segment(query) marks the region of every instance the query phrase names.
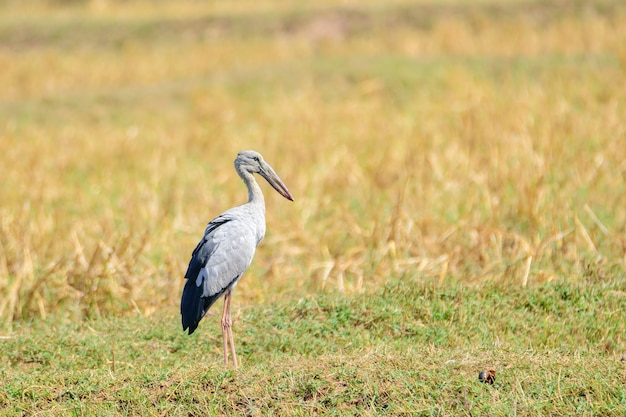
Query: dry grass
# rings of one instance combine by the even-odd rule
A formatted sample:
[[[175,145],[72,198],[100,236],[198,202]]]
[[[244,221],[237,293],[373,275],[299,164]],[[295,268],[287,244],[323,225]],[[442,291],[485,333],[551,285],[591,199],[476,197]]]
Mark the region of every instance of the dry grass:
[[[94,2],[64,6],[33,3],[26,14],[18,3],[3,2],[0,20],[0,134],[2,178],[0,191],[0,317],[7,332],[20,320],[51,316],[75,320],[86,316],[176,310],[187,260],[207,221],[224,209],[244,201],[245,192],[231,165],[238,149],[259,149],[292,190],[297,203],[289,204],[267,188],[268,234],[234,301],[243,304],[320,291],[366,292],[405,275],[472,283],[490,281],[521,287],[564,277],[608,280],[622,275],[626,258],[626,89],[621,87],[626,74],[626,10],[620,2],[500,3],[495,5],[353,4],[339,8],[330,1],[310,9],[273,1],[216,3],[190,2],[173,10],[169,4]]]

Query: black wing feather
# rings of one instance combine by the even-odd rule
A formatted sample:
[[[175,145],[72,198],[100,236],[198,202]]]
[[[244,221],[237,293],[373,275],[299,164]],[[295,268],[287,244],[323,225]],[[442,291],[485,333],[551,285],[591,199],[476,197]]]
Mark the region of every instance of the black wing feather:
[[[207,226],[204,236],[193,251],[191,259],[184,277],[188,279],[196,279],[200,271],[207,263],[213,251],[206,244],[211,233],[219,227],[231,221],[232,219],[220,216],[210,222]]]
[[[232,220],[230,218],[219,216],[208,224],[203,238],[194,250],[186,273],[185,274],[186,281],[181,300],[181,310],[183,331],[189,329],[189,334],[193,333],[201,320],[209,309],[230,286],[238,277],[237,277],[227,286],[217,293],[207,297],[203,296],[204,285],[196,286],[196,280],[201,269],[206,266],[209,259],[212,253],[212,248],[207,245],[208,239],[211,233],[219,227]]]
[[[228,289],[240,277],[237,276],[225,287],[221,289],[218,293],[208,297],[203,297],[203,286],[196,286],[194,280],[188,279],[185,285],[182,297],[181,305],[182,325],[184,330],[189,329],[188,334],[191,335],[198,326],[199,322],[210,308]]]

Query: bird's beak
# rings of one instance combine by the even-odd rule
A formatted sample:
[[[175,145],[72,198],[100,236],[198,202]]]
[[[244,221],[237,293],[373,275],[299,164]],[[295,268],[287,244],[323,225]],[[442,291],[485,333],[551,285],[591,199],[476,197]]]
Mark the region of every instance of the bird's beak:
[[[267,163],[263,163],[263,168],[260,173],[277,192],[290,201],[294,201],[293,197],[286,186],[280,178],[272,168]]]

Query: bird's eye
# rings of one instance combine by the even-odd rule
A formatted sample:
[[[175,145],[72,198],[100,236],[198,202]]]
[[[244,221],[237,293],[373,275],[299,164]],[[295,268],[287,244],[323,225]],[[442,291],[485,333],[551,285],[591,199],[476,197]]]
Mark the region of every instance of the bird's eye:
[[[254,158],[253,156],[254,161],[258,163],[259,162],[260,162],[259,158],[255,156]]]

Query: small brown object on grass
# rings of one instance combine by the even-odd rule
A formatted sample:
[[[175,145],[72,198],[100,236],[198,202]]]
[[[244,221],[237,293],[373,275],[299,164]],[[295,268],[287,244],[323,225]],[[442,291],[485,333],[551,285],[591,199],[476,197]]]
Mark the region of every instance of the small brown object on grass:
[[[492,369],[488,370],[484,370],[480,372],[478,377],[479,381],[485,383],[490,384],[494,384],[495,380],[496,371]]]

